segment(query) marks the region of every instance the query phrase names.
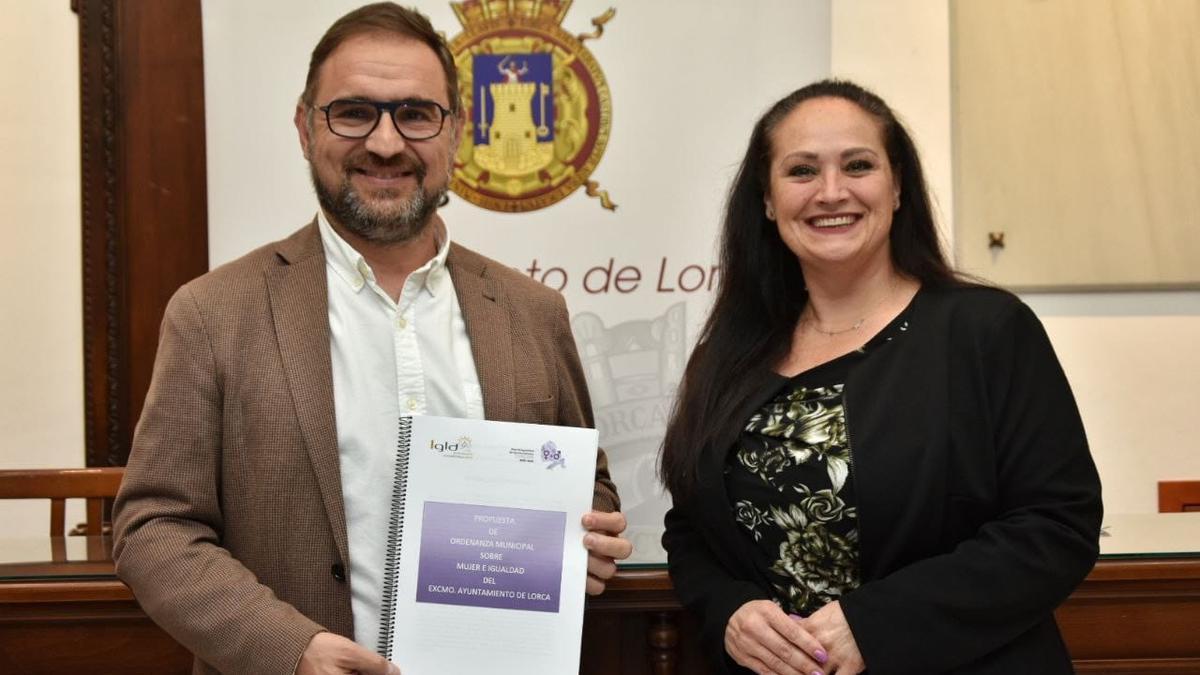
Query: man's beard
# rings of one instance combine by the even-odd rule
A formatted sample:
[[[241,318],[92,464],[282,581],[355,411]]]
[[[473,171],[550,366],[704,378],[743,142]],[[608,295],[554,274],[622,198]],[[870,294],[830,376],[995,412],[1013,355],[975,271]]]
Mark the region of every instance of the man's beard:
[[[387,161],[371,153],[364,153],[346,158],[341,183],[335,187],[325,184],[318,174],[314,165],[310,162],[310,174],[320,204],[329,217],[350,232],[369,242],[380,244],[396,244],[410,241],[422,233],[447,192],[446,184],[432,192],[425,188],[426,168],[421,160],[405,155],[399,155]],[[376,168],[395,168],[411,171],[416,183],[415,191],[406,199],[380,204],[366,200],[351,184],[351,176],[357,167]],[[386,189],[374,192],[377,197],[395,201],[399,196],[398,190]]]

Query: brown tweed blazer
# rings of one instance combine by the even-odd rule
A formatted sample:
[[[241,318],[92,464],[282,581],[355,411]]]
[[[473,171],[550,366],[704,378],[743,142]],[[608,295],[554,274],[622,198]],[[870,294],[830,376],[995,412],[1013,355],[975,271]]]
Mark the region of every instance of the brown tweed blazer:
[[[151,387],[137,428],[125,479],[114,508],[116,572],[133,590],[144,611],[197,657],[195,672],[290,674],[313,634],[324,629],[353,638],[347,536],[341,489],[331,374],[325,257],[315,222],[286,239],[258,249],[185,285],[172,297],[164,317]],[[467,326],[489,419],[591,427],[594,419],[562,296],[505,266],[452,243],[447,262]],[[595,507],[604,511],[620,508],[602,450],[596,470]]]

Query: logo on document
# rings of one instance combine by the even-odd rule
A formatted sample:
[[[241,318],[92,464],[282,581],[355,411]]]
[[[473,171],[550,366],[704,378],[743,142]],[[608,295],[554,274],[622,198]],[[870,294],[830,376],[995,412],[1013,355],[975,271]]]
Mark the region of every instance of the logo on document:
[[[591,52],[582,43],[602,36],[605,24],[615,16],[614,8],[591,20],[595,31],[573,36],[560,26],[573,0],[506,1],[492,0],[470,0],[449,3],[465,29],[449,42],[458,68],[466,124],[453,167],[451,189],[469,202],[496,212],[525,212],[544,208],[560,201],[584,185],[587,195],[598,198],[604,209],[616,210],[607,193],[590,177],[603,155],[611,128],[611,99],[603,73]]]
[[[452,458],[467,459],[473,458],[473,454],[471,450],[472,444],[472,438],[464,436],[452,441],[442,441],[440,442],[435,439],[430,439],[430,449],[436,451],[439,456]]]
[[[565,469],[565,456],[553,441],[547,441],[541,448],[541,457],[546,469],[553,469],[557,467]]]

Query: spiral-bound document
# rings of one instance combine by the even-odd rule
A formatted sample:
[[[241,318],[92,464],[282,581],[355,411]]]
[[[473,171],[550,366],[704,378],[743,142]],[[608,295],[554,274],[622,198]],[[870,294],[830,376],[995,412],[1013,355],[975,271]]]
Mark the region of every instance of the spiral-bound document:
[[[392,495],[378,651],[400,667],[404,675],[569,673],[578,671],[585,592],[587,559],[581,517],[591,509],[598,435],[593,429],[421,416],[401,418]]]

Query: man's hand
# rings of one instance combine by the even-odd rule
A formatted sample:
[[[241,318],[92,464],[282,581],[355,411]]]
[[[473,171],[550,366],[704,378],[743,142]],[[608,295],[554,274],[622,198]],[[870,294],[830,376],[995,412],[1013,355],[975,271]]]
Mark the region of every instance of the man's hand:
[[[799,625],[805,629],[820,641],[828,650],[830,667],[838,673],[849,675],[861,673],[866,667],[853,635],[838,601],[834,601],[827,604],[808,617],[798,621]]]
[[[606,513],[593,510],[583,516],[582,523],[588,533],[584,538],[584,544],[589,552],[586,590],[589,595],[598,595],[604,591],[606,581],[614,575],[617,569],[615,561],[628,558],[633,549],[631,542],[618,536],[626,529],[626,520],[621,512]]]
[[[320,632],[313,637],[303,653],[295,671],[295,675],[402,675],[399,667],[389,662],[383,657],[364,648],[351,640],[329,632]]]
[[[769,600],[755,600],[743,604],[729,619],[725,633],[725,649],[734,661],[760,675],[810,675],[823,672],[827,656],[821,642],[804,628],[801,623],[789,617],[779,607]]]

